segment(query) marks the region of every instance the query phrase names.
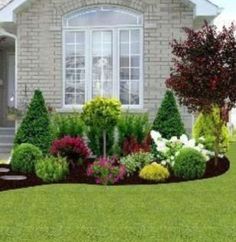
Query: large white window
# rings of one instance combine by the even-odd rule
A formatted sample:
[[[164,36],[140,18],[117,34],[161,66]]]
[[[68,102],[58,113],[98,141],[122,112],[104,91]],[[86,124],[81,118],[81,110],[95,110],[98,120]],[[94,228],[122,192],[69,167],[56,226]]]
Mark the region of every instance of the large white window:
[[[118,98],[124,106],[131,107],[141,107],[143,100],[143,55],[142,44],[143,34],[142,30],[143,26],[143,19],[142,14],[129,10],[112,7],[102,6],[104,7],[97,7],[71,13],[65,17],[63,22],[64,36],[64,105],[68,107],[81,106],[87,101],[97,96],[112,97]]]

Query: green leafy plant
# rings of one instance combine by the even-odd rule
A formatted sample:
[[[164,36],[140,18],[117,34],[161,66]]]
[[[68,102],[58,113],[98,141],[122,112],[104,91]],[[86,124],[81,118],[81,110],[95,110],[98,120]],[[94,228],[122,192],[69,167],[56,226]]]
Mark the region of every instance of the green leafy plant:
[[[201,142],[205,145],[207,149],[212,151],[215,153],[216,159],[216,164],[219,154],[225,154],[228,150],[229,146],[229,142],[230,136],[229,131],[224,122],[225,121],[222,121],[220,113],[220,109],[216,107],[214,107],[211,112],[207,113],[201,113],[198,117],[195,123],[193,130],[193,137],[195,138],[197,142]]]
[[[181,119],[181,116],[178,109],[175,98],[172,92],[168,90],[166,93],[156,117],[153,124],[153,130],[157,130],[161,134],[163,138],[169,139],[174,136],[180,137],[181,135],[186,133],[183,123]]]
[[[36,90],[33,97],[26,114],[17,132],[14,142],[15,146],[23,143],[27,143],[32,144],[36,146],[41,149],[44,154],[48,152],[51,144],[52,138],[51,130],[50,125],[50,120],[47,108],[41,91],[37,90]]]
[[[147,148],[146,140],[151,128],[151,126],[148,119],[148,115],[146,114],[136,114],[124,113],[126,114],[122,114],[119,120],[117,125],[118,133],[118,144],[120,148],[120,155],[125,155],[133,152],[130,151],[137,149],[142,150],[146,150]],[[132,142],[134,147],[128,147]]]
[[[129,176],[131,176],[137,172],[139,172],[142,168],[148,164],[152,163],[154,160],[154,158],[152,154],[151,153],[147,153],[139,152],[140,153],[135,153],[127,156],[123,158],[122,158],[120,162],[124,165],[125,165],[128,177]]]
[[[43,181],[48,183],[57,182],[64,180],[69,173],[69,169],[68,164],[65,158],[48,156],[48,157],[41,159],[36,163],[36,175],[43,180]]]
[[[52,126],[55,139],[63,138],[65,136],[77,137],[78,136],[82,137],[83,136],[85,127],[84,123],[81,118],[79,113],[73,112],[75,113],[67,114],[53,114],[51,118]]]
[[[11,161],[11,167],[13,171],[27,173],[34,173],[35,171],[35,165],[39,159],[40,159],[44,156],[43,155],[40,149],[37,147],[31,144],[21,144],[14,149]]]
[[[141,170],[139,175],[142,179],[152,181],[159,182],[163,182],[168,179],[170,175],[168,169],[159,164],[158,165],[155,161],[154,163],[147,165]]]
[[[98,97],[85,104],[84,108],[83,109],[82,118],[85,124],[90,127],[94,129],[96,128],[101,135],[102,133],[103,139],[103,156],[106,157],[107,151],[106,145],[107,137],[107,131],[108,131],[115,127],[117,123],[120,116],[121,110],[121,104],[118,100],[114,99],[105,98],[101,97]]]
[[[206,169],[206,161],[203,155],[198,151],[192,148],[183,148],[179,153],[175,160],[175,163],[173,167],[173,171],[175,176],[178,177],[188,180],[195,179],[203,177],[204,174]]]

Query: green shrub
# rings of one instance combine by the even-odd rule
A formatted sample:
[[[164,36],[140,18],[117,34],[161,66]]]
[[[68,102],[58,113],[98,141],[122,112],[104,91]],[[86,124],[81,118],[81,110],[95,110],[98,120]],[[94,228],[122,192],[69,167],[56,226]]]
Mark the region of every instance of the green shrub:
[[[221,119],[220,114],[220,110],[219,108],[215,108],[209,113],[204,113],[206,114],[201,113],[198,117],[195,123],[193,130],[193,137],[197,140],[195,141],[200,142],[204,144],[207,149],[215,152],[216,153],[225,154],[227,151],[229,147],[229,143],[230,135],[228,129],[224,123]]]
[[[115,127],[117,123],[120,116],[121,110],[121,104],[118,100],[114,99],[105,98],[101,97],[98,97],[86,103],[83,109],[82,118],[85,124],[94,130],[95,129],[97,129],[100,134],[103,138],[103,156],[105,157],[107,152],[106,149],[106,142],[107,132]],[[90,142],[94,142],[91,139]]]
[[[183,148],[178,155],[175,160],[175,163],[173,167],[174,176],[182,178],[186,180],[189,180],[203,177],[204,174],[206,169],[206,161],[203,155],[198,151],[192,148]]]
[[[181,135],[186,133],[185,128],[184,130],[184,125],[181,119],[181,116],[178,109],[175,98],[172,92],[171,91],[167,91],[163,100],[160,108],[157,114],[157,116],[153,124],[153,130],[157,130],[161,134],[163,138],[169,139],[174,136],[180,137]]]
[[[27,173],[34,173],[35,171],[35,165],[39,159],[40,159],[44,156],[43,155],[40,149],[37,147],[31,144],[21,144],[14,149],[11,161],[11,167],[13,171]]]
[[[24,118],[17,132],[14,142],[15,146],[23,143],[27,143],[32,144],[36,146],[41,149],[44,154],[48,152],[51,144],[52,138],[49,114],[41,91],[37,90],[36,90],[34,94],[34,96],[30,104],[25,117]]]
[[[170,175],[168,169],[159,164],[158,164],[155,162],[146,166],[141,170],[139,175],[142,179],[152,181],[159,182],[163,182],[168,179]]]
[[[57,182],[64,180],[69,173],[69,169],[68,164],[65,158],[48,156],[48,157],[45,158],[40,160],[36,163],[36,172],[37,176],[43,180],[43,181],[48,183]]]
[[[147,153],[139,152],[140,153],[135,153],[127,156],[121,159],[121,163],[125,165],[127,174],[128,176],[132,176],[135,172],[139,172],[144,166],[153,162],[154,160],[154,158],[152,154],[151,153]]]
[[[81,118],[79,113],[75,113],[77,112],[70,114],[54,114],[51,118],[53,131],[54,135],[53,135],[55,139],[59,139],[64,137],[65,136],[77,137],[78,136],[82,137],[84,133],[84,123]]]
[[[132,139],[137,141],[137,143],[141,145],[145,140],[150,132],[151,126],[148,119],[148,115],[146,114],[136,114],[124,113],[126,114],[122,114],[119,120],[117,125],[118,131],[118,144],[120,148],[120,155],[122,155],[124,151],[124,150],[121,149],[125,147],[123,147],[125,142]]]

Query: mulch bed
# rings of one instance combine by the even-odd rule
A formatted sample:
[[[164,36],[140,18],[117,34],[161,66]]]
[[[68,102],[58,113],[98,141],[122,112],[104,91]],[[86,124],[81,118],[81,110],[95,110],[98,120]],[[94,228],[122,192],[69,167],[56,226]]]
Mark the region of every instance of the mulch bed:
[[[9,190],[37,186],[46,184],[41,179],[37,177],[33,174],[26,174],[28,180],[18,181],[12,181],[0,180],[0,191],[4,191]],[[91,177],[86,177],[86,168],[89,162],[86,163],[82,166],[76,166],[71,170],[70,174],[65,181],[56,184],[95,184],[95,179]],[[204,177],[201,179],[205,179],[214,177],[219,176],[225,173],[229,170],[230,166],[230,162],[227,158],[223,158],[219,160],[217,168],[214,165],[214,160],[210,160],[207,164],[207,168]],[[145,181],[137,176],[129,177],[114,185],[146,185],[155,184],[157,183]],[[169,183],[188,182],[181,179],[172,176],[164,183]],[[7,173],[0,173],[0,176],[9,175],[25,175],[25,174],[13,172],[11,171]],[[8,165],[0,165],[0,168],[12,168]]]

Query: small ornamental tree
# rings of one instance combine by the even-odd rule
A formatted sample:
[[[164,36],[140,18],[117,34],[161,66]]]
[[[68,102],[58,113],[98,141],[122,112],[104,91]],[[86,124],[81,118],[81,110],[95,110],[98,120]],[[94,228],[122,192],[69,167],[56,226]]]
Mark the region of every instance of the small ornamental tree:
[[[212,25],[208,25],[206,21],[204,25],[200,30],[195,31],[188,28],[184,29],[187,35],[186,40],[182,41],[174,40],[172,44],[174,59],[173,58],[174,66],[170,78],[166,81],[166,85],[178,96],[180,103],[186,105],[190,111],[196,111],[206,113],[208,113],[212,111],[214,107],[218,107],[222,109],[227,105],[227,109],[229,110],[233,108],[236,102],[236,47],[235,26],[232,24],[230,28],[223,27],[222,31],[218,33],[216,26]],[[221,133],[223,122],[218,122],[216,128]],[[214,160],[217,165],[218,160],[217,153]],[[220,137],[219,133],[216,137]]]
[[[103,156],[106,157],[106,143],[107,131],[112,129],[112,128],[116,126],[117,123],[121,113],[121,104],[118,100],[114,99],[105,98],[101,97],[98,97],[85,104],[84,109],[83,107],[82,118],[83,120],[86,125],[96,129],[103,134]]]
[[[213,107],[217,106],[221,108],[225,106],[225,102],[227,99],[228,108],[230,109],[236,104],[236,49],[235,26],[232,24],[230,28],[223,27],[222,32],[217,32],[216,26],[208,25],[206,22],[202,29],[195,31],[188,28],[184,29],[187,35],[187,39],[184,41],[180,41],[174,40],[172,44],[174,59],[174,66],[170,78],[166,81],[167,87],[173,90],[180,100],[180,103],[185,105],[192,111],[210,111]]]
[[[175,98],[172,92],[171,91],[167,91],[164,98],[160,108],[157,114],[157,116],[153,124],[153,130],[157,130],[161,134],[163,138],[169,139],[174,136],[180,137],[181,135],[185,133],[184,125],[181,119],[181,116],[178,109]]]
[[[48,111],[41,91],[37,90],[36,90],[27,111],[26,115],[23,120],[17,132],[14,142],[15,146],[23,143],[27,143],[32,144],[36,146],[41,149],[41,150],[44,154],[48,152],[51,144],[52,139],[51,135],[50,122]]]

